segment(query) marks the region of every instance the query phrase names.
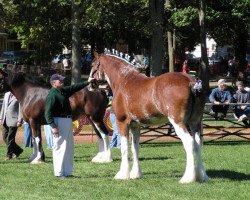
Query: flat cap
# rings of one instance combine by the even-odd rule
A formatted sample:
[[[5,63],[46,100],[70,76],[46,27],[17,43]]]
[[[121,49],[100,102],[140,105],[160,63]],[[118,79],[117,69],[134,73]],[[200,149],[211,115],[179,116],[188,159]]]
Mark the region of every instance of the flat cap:
[[[57,74],[53,74],[50,79],[50,82],[56,80],[62,81],[66,78],[64,76]]]

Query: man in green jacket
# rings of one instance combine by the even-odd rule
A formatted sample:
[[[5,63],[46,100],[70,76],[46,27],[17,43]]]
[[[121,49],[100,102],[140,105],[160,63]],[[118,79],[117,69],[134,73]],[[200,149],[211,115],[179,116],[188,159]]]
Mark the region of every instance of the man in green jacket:
[[[54,146],[53,147],[53,157],[54,175],[57,177],[62,178],[66,177],[73,176],[73,170],[74,148],[73,132],[72,121],[72,112],[70,104],[69,97],[89,84],[89,82],[87,81],[69,86],[63,86],[64,81],[64,77],[58,74],[53,74],[50,79],[50,82],[52,86],[47,96],[46,100],[45,117],[48,124],[52,127],[53,139]],[[90,82],[94,81],[94,79],[90,79]]]

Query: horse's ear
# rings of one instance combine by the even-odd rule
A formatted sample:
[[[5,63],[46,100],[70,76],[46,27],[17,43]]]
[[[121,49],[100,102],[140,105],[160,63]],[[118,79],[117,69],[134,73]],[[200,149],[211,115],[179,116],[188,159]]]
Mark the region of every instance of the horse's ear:
[[[95,51],[93,53],[93,54],[96,59],[97,59],[101,56]]]

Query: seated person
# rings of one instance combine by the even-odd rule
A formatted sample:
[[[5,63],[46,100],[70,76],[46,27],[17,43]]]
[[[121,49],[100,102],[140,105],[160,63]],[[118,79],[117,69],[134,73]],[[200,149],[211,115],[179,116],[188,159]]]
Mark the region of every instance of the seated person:
[[[240,103],[250,103],[250,93],[248,92],[244,89],[244,85],[242,81],[238,81],[237,84],[238,89],[234,95],[235,102]],[[235,108],[235,115],[239,122],[241,121],[246,125],[248,126],[248,117],[250,113],[250,105],[236,105]]]
[[[229,105],[220,105],[220,103],[228,104],[232,102],[233,98],[231,94],[227,89],[227,85],[224,79],[220,79],[218,82],[218,87],[212,90],[211,94],[209,96],[209,101],[212,103],[217,104],[212,106],[212,110],[215,114],[215,120],[217,120],[218,119],[218,113],[222,113],[221,117],[220,115],[219,118],[221,119],[225,118],[229,107]]]

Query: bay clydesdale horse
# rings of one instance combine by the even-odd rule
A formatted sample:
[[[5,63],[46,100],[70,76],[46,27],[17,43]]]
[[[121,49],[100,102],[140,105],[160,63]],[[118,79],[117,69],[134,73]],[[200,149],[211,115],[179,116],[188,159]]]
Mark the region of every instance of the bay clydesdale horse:
[[[49,89],[45,87],[33,80],[29,77],[21,72],[4,71],[0,69],[0,74],[2,74],[0,85],[0,92],[11,91],[16,97],[20,104],[24,120],[28,122],[31,128],[32,132],[33,140],[33,156],[28,160],[33,164],[41,163],[45,161],[45,157],[44,152],[42,146],[41,129],[41,125],[47,124],[46,123],[44,115],[45,109],[45,103],[46,99]],[[103,121],[103,120],[108,102],[108,98],[103,90],[89,91],[87,87],[86,87],[81,90],[77,92],[70,97],[70,102],[72,110],[72,119],[75,120],[84,115],[86,115],[93,127],[98,136],[99,142],[99,151],[97,155],[92,159],[92,162],[100,162],[100,163],[112,161],[110,148],[109,143],[108,132]]]
[[[153,125],[165,123],[169,120],[175,128],[176,133],[182,142],[186,153],[186,166],[184,174],[180,181],[181,183],[202,182],[209,180],[201,159],[201,149],[202,143],[201,134],[202,130],[201,123],[204,106],[205,102],[202,90],[195,89],[197,85],[192,77],[186,74],[180,73],[168,73],[155,77],[150,78],[140,73],[127,61],[115,56],[111,55],[100,54],[94,53],[95,58],[92,64],[90,75],[98,80],[102,80],[106,79],[110,86],[113,92],[113,99],[112,104],[117,120],[118,129],[121,136],[121,163],[119,172],[115,176],[116,179],[134,179],[142,177],[142,173],[139,164],[138,154],[139,150],[140,124]],[[129,129],[131,129],[132,135],[132,145],[133,163],[131,171],[129,171],[128,146]],[[194,152],[196,153],[197,163],[197,168],[195,165],[195,157]],[[188,127],[192,131],[188,132]]]

